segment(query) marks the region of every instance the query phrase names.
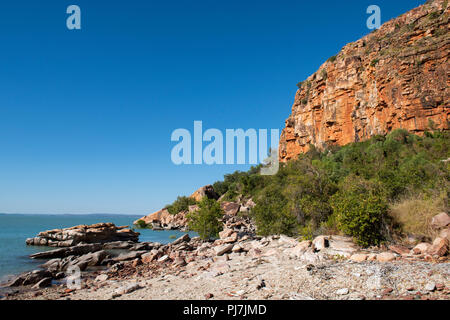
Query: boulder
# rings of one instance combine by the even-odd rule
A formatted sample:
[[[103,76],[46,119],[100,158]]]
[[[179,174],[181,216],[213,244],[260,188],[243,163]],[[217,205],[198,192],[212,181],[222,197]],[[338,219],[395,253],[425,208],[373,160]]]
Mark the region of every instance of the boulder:
[[[413,248],[412,251],[413,254],[416,255],[424,254],[428,252],[431,246],[429,243],[423,243],[425,242],[421,243],[420,243]]]
[[[112,258],[112,261],[117,262],[132,260],[139,258],[148,251],[129,251],[131,252],[123,253],[121,254],[116,257]]]
[[[296,245],[295,247],[287,249],[285,252],[291,256],[299,257],[305,253],[311,246],[312,245],[312,241],[309,240],[305,240]]]
[[[47,287],[51,286],[52,280],[52,278],[50,277],[46,277],[41,280],[31,287],[34,289],[44,288]]]
[[[447,238],[443,238],[439,237],[435,239],[431,247],[429,247],[428,252],[428,253],[432,255],[436,255],[440,257],[444,256],[448,253],[449,249],[449,241]]]
[[[114,241],[112,242],[105,243],[103,244],[103,248],[104,250],[123,249],[128,249],[132,247],[135,243],[136,242],[128,241]]]
[[[180,237],[171,243],[171,245],[176,245],[180,244],[184,242],[189,242],[191,239],[189,235],[190,234],[184,234],[184,235]]]
[[[157,260],[156,259],[158,255],[158,251],[156,250],[151,250],[153,251],[143,254],[141,257],[143,263],[147,263],[147,264],[155,260]]]
[[[439,237],[444,238],[445,238],[450,241],[450,228],[448,228],[441,230],[441,231],[439,235]]]
[[[225,215],[234,216],[240,211],[240,206],[238,203],[232,202],[221,202],[221,207],[224,211],[224,213]]]
[[[328,247],[321,250],[329,255],[334,256],[341,256],[347,258],[351,257],[354,254],[358,252],[360,248],[354,243],[352,237],[338,236],[333,235],[328,237]]]
[[[447,213],[443,212],[433,217],[431,221],[431,226],[435,229],[441,229],[446,227],[450,225],[450,217]]]
[[[351,260],[355,262],[362,262],[367,260],[368,256],[367,254],[354,254],[350,257],[350,261]]]
[[[242,246],[238,245],[240,244],[235,244],[232,249],[231,251],[235,253],[240,252],[243,250]]]
[[[329,247],[329,242],[328,237],[324,236],[319,236],[315,238],[312,243],[315,249],[318,251],[322,250],[328,247]]]
[[[60,270],[64,270],[72,266],[77,266],[81,269],[79,270],[84,270],[89,266],[99,266],[108,255],[107,251],[102,250],[95,252],[86,254],[78,257],[73,260],[66,266],[62,269]]]
[[[393,253],[389,252],[384,252],[377,255],[377,261],[382,262],[388,262],[392,261],[396,259],[396,257]]]
[[[133,222],[136,225],[140,219],[141,220],[148,224],[152,225],[152,230],[169,229],[171,230],[176,229],[181,229],[187,227],[187,212],[180,212],[174,215],[170,214],[167,209],[162,209],[141,218]]]
[[[219,232],[219,235],[220,239],[225,239],[232,235],[235,232],[232,229],[224,227],[223,231]]]
[[[8,284],[9,287],[24,286],[37,284],[37,283],[46,278],[50,278],[53,276],[52,275],[49,271],[45,270],[35,270],[33,271],[24,273],[18,276],[14,279]]]
[[[194,199],[197,201],[201,201],[205,196],[209,198],[209,199],[213,199],[217,200],[219,197],[215,191],[212,185],[207,185],[205,186],[200,188],[193,193],[193,194],[189,197]]]

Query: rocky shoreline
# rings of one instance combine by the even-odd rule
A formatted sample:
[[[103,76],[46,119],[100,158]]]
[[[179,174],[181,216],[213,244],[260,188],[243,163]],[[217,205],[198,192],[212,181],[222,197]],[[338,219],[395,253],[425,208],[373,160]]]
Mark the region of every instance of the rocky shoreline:
[[[311,241],[304,241],[284,236],[257,237],[245,217],[228,215],[224,220],[225,228],[220,234],[220,239],[213,241],[203,241],[199,238],[190,238],[187,234],[168,244],[126,241],[115,241],[99,243],[81,243],[75,246],[61,248],[36,254],[32,258],[47,259],[42,269],[20,275],[10,283],[9,293],[2,299],[225,299],[446,299],[450,298],[449,217],[441,215],[434,220],[441,233],[432,244],[423,243],[413,246],[394,245],[363,249],[355,245],[351,238],[337,235],[320,236]],[[81,272],[81,286],[77,288],[67,288],[65,278],[67,269],[77,267]]]

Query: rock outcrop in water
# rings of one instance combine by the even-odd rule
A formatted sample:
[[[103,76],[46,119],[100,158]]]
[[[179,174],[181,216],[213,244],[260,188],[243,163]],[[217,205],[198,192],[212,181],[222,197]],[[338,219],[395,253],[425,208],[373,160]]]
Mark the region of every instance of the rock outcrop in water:
[[[111,223],[97,223],[99,224],[87,225],[81,225],[63,229],[57,229],[40,232],[37,237],[26,239],[26,245],[50,246],[55,247],[69,247],[74,246],[80,243],[103,243],[115,241],[130,241],[137,242],[139,237],[139,233],[133,231],[126,226],[118,227]]]
[[[395,129],[402,128],[417,134],[422,134],[426,131],[434,128],[448,130],[450,109],[449,72],[450,32],[449,34],[449,2],[445,0],[430,1],[386,23],[382,27],[359,40],[345,46],[337,56],[331,58],[320,67],[318,71],[301,84],[301,88],[297,91],[291,114],[286,121],[285,128],[281,134],[279,154],[280,161],[285,162],[309,150],[311,144],[320,149],[329,145],[342,145],[367,139],[374,135],[387,133]]]

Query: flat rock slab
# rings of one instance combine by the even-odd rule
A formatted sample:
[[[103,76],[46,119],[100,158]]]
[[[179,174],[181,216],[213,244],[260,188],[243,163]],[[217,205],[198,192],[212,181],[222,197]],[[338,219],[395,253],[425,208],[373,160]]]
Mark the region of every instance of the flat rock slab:
[[[30,255],[30,258],[35,259],[44,259],[63,258],[72,255],[83,255],[89,253],[98,251],[102,249],[102,244],[80,244],[80,245],[64,248],[41,252]]]

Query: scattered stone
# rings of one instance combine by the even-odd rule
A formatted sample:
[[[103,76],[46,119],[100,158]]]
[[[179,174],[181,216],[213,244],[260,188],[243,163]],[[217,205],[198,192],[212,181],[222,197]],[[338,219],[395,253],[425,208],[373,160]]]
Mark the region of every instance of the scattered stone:
[[[232,252],[236,253],[239,252],[240,252],[244,249],[238,244],[237,244],[233,246],[232,251]]]
[[[108,279],[108,275],[106,274],[100,274],[102,275],[98,275],[95,279],[95,281],[100,282],[106,281]]]
[[[209,293],[205,295],[205,299],[207,299],[208,300],[213,298],[215,296],[211,293]]]
[[[387,288],[383,290],[382,295],[388,295],[392,293],[393,291],[393,289],[391,288]]]
[[[256,288],[258,289],[256,290],[260,290],[265,287],[266,287],[265,281],[262,279],[259,284],[258,284]]]
[[[189,234],[185,233],[187,234],[185,234],[177,239],[170,244],[175,245],[185,242],[189,242],[191,239],[189,235]]]
[[[216,253],[219,257],[220,256],[231,251],[234,245],[232,244],[224,244],[226,245],[219,246],[215,248]]]
[[[343,288],[336,291],[337,296],[338,295],[345,295],[349,294],[349,289],[347,288]]]
[[[224,228],[224,230],[220,232],[219,231],[219,235],[220,239],[225,239],[231,236],[234,232],[233,230],[228,228]]]
[[[139,284],[135,283],[137,284],[130,284],[120,288],[115,291],[114,294],[121,296],[120,295],[128,294],[142,288]]]
[[[162,263],[167,261],[168,259],[169,261],[169,256],[167,255],[165,255],[163,256],[157,260],[158,262]]]
[[[140,265],[142,264],[142,263],[141,259],[137,258],[138,259],[133,260],[132,265],[133,268],[135,268]]]
[[[434,282],[430,282],[426,284],[424,288],[426,290],[432,292],[436,290],[436,284]]]
[[[182,267],[186,265],[186,261],[182,257],[178,257],[174,259],[173,265],[176,267]]]
[[[147,264],[152,262],[153,261],[157,258],[158,252],[156,250],[152,250],[151,252],[143,254],[141,257],[142,262]]]
[[[112,260],[116,262],[126,261],[129,260],[133,260],[140,257],[148,251],[131,251],[129,252],[120,254],[119,256],[113,258]]]

